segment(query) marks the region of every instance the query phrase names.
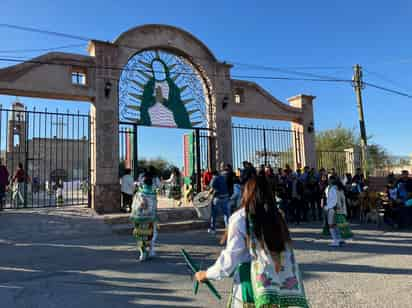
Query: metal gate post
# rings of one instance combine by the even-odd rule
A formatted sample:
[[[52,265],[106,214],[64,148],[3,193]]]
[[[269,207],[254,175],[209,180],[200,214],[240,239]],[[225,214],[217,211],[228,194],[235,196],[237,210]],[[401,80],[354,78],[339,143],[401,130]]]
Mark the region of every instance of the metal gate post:
[[[25,120],[26,124],[25,125],[24,138],[23,138],[25,143],[24,146],[24,154],[25,158],[24,173],[25,178],[24,179],[24,208],[28,207],[27,206],[27,202],[28,178],[28,154],[29,150],[28,146],[28,142],[29,122],[29,113],[27,112],[27,108],[25,108]],[[21,145],[21,140],[19,140],[19,141]]]
[[[137,180],[138,178],[138,148],[137,144],[138,140],[138,126],[139,125],[135,124],[133,126],[133,150],[132,148],[133,154],[133,171],[134,179]]]
[[[91,133],[91,115],[89,112],[88,117],[88,143],[89,141],[88,150],[88,177],[86,185],[87,185],[88,203],[88,208],[91,208],[92,206],[92,196],[91,173],[92,169],[91,164],[91,155],[93,148],[92,150]]]
[[[264,127],[263,130],[263,138],[264,154],[264,163],[266,167],[268,165],[267,156],[267,152],[266,137],[266,131]]]
[[[201,190],[201,168],[200,149],[200,133],[199,128],[195,128],[195,133],[196,159],[196,191],[198,194]]]

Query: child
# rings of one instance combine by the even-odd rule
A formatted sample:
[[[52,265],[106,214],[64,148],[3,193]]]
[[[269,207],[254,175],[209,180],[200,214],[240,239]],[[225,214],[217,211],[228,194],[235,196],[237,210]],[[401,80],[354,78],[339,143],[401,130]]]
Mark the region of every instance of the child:
[[[144,177],[142,185],[134,197],[132,207],[132,211],[129,219],[134,223],[135,227],[133,233],[136,239],[140,255],[139,257],[139,261],[145,261],[149,255],[151,257],[155,256],[154,247],[157,235],[156,226],[157,214],[156,216],[157,208],[157,199],[155,190],[153,186],[153,180],[151,174],[147,173]]]

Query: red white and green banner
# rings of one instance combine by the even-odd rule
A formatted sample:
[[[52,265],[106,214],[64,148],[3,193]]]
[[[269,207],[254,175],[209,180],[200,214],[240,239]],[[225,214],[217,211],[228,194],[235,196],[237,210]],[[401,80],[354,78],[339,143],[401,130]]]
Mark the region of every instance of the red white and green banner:
[[[187,133],[189,134],[184,134],[183,139],[184,166],[184,170],[183,175],[184,177],[188,177],[190,178],[194,171],[194,138],[193,133]]]

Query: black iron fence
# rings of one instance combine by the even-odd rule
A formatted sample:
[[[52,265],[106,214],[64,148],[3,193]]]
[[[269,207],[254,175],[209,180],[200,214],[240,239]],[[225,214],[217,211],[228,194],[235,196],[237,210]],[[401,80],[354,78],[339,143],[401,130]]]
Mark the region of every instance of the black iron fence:
[[[90,115],[77,112],[51,112],[47,111],[27,110],[22,104],[14,103],[12,109],[7,109],[0,106],[0,138],[1,158],[9,173],[7,192],[3,201],[3,207],[10,208],[53,207],[60,205],[90,205],[90,155],[91,151],[90,134]]]
[[[269,164],[274,168],[285,167],[286,163],[292,166],[299,166],[302,161],[302,132],[294,130],[287,129],[267,128],[232,125],[232,140],[233,162],[234,168],[242,168],[242,161],[248,161],[252,163],[256,166]]]
[[[142,172],[141,168],[138,164],[139,157],[138,156],[138,125],[129,123],[120,122],[119,127],[119,153],[120,159],[119,172],[119,176],[122,176],[126,168],[132,170],[132,174],[136,180],[140,172]],[[191,176],[194,187],[200,186],[200,179],[196,174],[200,175],[202,171],[208,169],[211,163],[211,142],[211,138],[213,138],[209,130],[201,128],[195,128],[191,136],[193,141],[188,152],[189,158],[193,160],[189,163],[193,167]]]

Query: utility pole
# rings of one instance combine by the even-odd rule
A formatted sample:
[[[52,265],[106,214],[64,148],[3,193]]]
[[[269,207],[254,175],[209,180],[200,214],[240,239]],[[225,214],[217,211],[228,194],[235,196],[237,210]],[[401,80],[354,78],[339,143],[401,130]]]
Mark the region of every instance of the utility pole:
[[[362,94],[361,92],[364,86],[362,79],[362,67],[357,63],[354,67],[353,85],[355,90],[357,101],[359,120],[361,140],[362,165],[364,176],[368,178],[368,173],[367,148],[367,138],[365,124],[363,108],[362,99]]]

